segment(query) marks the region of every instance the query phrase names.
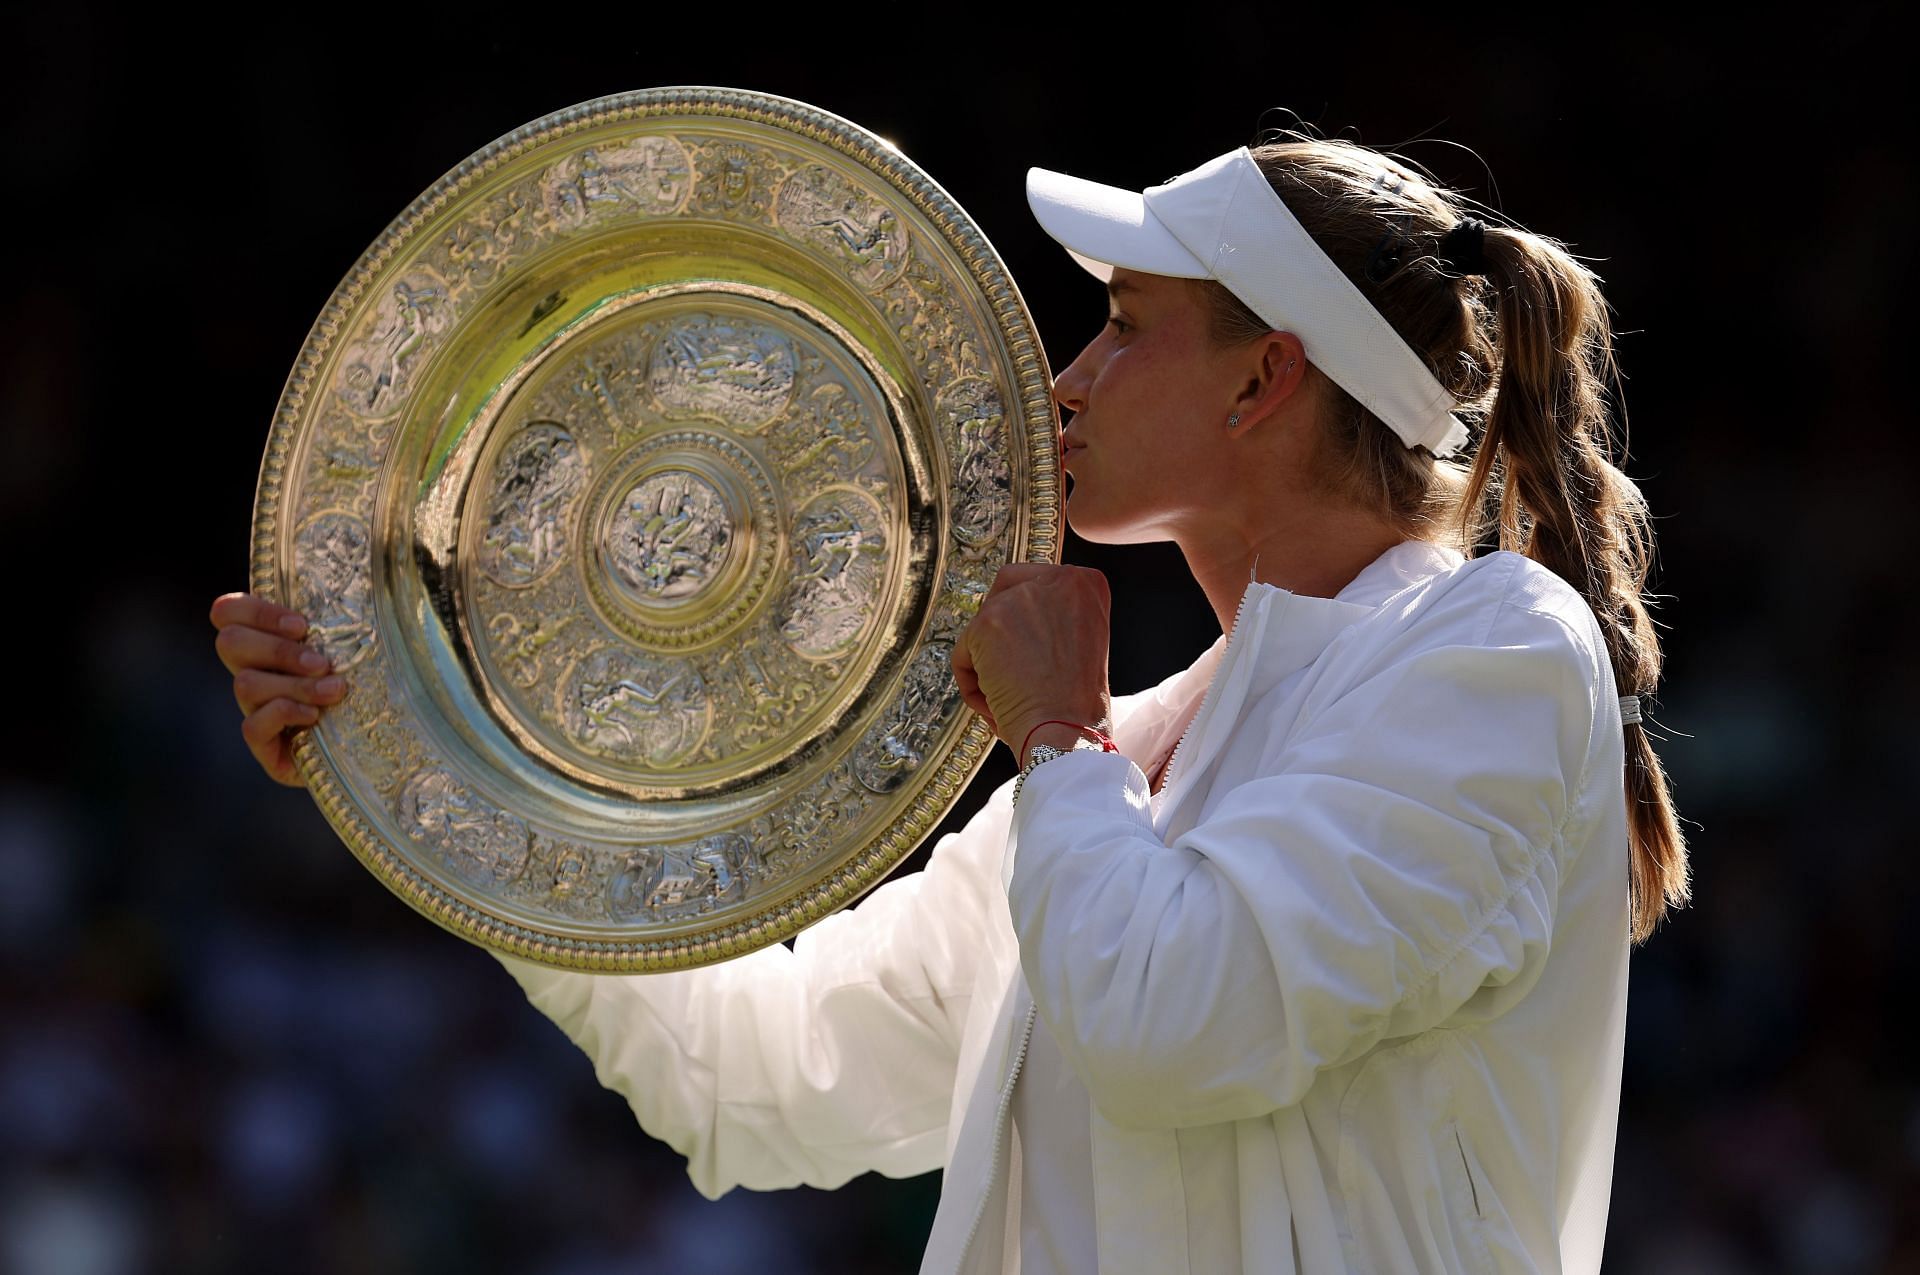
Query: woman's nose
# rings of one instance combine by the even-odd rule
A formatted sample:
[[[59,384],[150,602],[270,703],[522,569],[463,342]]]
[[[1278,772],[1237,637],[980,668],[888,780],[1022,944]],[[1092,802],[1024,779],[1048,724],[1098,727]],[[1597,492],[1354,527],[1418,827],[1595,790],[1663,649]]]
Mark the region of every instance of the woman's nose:
[[[1091,354],[1094,346],[1090,343],[1072,363],[1055,378],[1051,396],[1059,407],[1077,414],[1084,410],[1086,390],[1091,381]]]

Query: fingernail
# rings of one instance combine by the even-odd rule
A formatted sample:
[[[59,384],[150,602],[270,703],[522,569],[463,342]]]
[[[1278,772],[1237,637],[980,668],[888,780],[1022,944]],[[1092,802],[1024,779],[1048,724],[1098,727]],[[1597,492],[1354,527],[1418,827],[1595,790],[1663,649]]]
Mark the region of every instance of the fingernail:
[[[333,675],[320,679],[316,684],[316,692],[322,695],[330,696],[340,693],[344,688],[344,677]]]
[[[290,636],[300,636],[306,629],[307,625],[303,617],[289,614],[282,617],[279,624],[283,632]]]
[[[308,650],[301,655],[300,660],[302,667],[315,672],[321,671],[327,667],[328,662],[325,656],[318,651]]]

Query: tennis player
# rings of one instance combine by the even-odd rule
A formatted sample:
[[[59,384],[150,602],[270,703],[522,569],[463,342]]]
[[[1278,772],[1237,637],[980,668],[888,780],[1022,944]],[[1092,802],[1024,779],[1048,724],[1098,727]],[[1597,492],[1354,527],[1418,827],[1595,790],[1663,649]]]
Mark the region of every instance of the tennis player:
[[[1558,242],[1482,215],[1406,162],[1351,143],[1287,134],[1139,193],[1035,169],[1027,193],[1040,224],[1107,288],[1106,325],[1056,381],[1072,528],[1097,543],[1175,542],[1214,611],[1222,636],[1190,666],[1142,693],[1114,698],[1107,683],[1109,591],[1101,573],[1069,565],[1008,565],[952,656],[961,692],[1017,755],[1023,770],[914,872],[780,945],[711,968],[642,976],[594,976],[498,958],[655,1135],[683,1154],[700,1192],[837,1185],[862,1172],[946,1174],[922,1270],[945,1273],[1597,1272],[1610,1197],[1631,948],[1689,896],[1685,846],[1642,716],[1662,661],[1644,590],[1653,543],[1645,500],[1614,462],[1612,337],[1599,280]],[[212,610],[254,755],[275,778],[296,784],[285,740],[341,694],[306,666],[300,617],[237,593]]]

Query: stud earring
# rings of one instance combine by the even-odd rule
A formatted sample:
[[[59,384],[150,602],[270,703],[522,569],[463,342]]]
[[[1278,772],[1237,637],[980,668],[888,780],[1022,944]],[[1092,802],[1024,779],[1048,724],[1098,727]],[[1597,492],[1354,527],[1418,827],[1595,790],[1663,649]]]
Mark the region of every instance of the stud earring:
[[[1240,419],[1240,414],[1234,413],[1228,418],[1227,427],[1230,429],[1237,427]]]

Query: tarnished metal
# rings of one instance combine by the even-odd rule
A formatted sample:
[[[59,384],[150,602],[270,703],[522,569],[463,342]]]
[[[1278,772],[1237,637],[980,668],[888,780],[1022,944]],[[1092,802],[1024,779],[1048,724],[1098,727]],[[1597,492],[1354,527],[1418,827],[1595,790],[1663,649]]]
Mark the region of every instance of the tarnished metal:
[[[395,221],[339,285],[300,353],[272,426],[255,502],[251,588],[301,610],[353,690],[295,742],[295,759],[326,817],[365,864],[414,907],[465,938],[552,965],[636,972],[705,964],[776,942],[859,897],[925,837],[979,767],[992,738],[961,702],[948,667],[951,645],[1004,562],[1058,560],[1058,454],[1047,368],[1027,312],[996,254],[958,205],[893,147],[850,123],[794,101],[732,90],[691,87],[604,97],[531,123],[465,160]]]

